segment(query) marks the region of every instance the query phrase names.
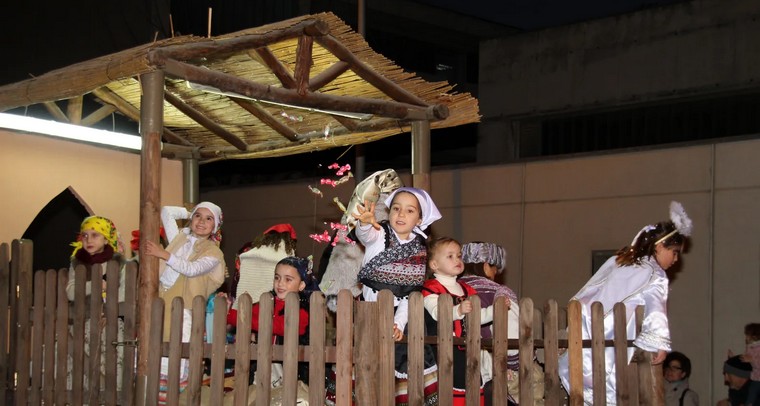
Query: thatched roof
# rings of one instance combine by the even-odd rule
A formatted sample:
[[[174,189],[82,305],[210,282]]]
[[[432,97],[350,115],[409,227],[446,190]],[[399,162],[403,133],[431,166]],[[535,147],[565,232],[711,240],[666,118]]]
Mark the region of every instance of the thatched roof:
[[[427,82],[373,51],[363,38],[332,13],[305,16],[212,38],[185,36],[162,40],[66,67],[29,80],[0,87],[0,110],[42,103],[54,109],[53,102],[65,99],[81,105],[81,96],[91,93],[106,106],[96,117],[81,117],[81,110],[69,109],[67,118],[60,112],[59,117],[75,123],[90,124],[114,109],[139,122],[141,86],[139,80],[141,74],[161,70],[165,71],[164,142],[186,146],[202,162],[225,159],[273,157],[364,143],[411,130],[411,120],[429,119],[433,129],[456,126],[479,121],[478,101],[467,93],[456,93],[447,82]],[[350,118],[334,112],[349,113]]]

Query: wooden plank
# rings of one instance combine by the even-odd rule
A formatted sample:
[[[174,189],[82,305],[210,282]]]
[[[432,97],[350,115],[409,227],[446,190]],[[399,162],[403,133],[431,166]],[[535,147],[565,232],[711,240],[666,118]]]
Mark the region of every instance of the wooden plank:
[[[348,406],[352,405],[352,379],[353,365],[352,350],[353,344],[352,340],[353,318],[353,297],[350,291],[346,290],[341,290],[338,294],[338,305],[336,321],[336,363],[335,367],[336,379],[336,406]]]
[[[323,403],[326,395],[325,384],[325,352],[326,336],[325,331],[326,325],[325,298],[321,292],[313,292],[310,296],[309,349],[308,347],[309,365],[309,404],[317,405]]]
[[[534,404],[533,387],[533,376],[532,372],[534,348],[533,333],[533,327],[534,317],[533,310],[534,308],[532,299],[528,298],[522,298],[519,303],[520,307],[520,320],[519,339],[520,345],[519,352],[520,402],[529,405]]]
[[[568,303],[567,313],[568,331],[568,349],[567,349],[569,360],[569,402],[570,406],[580,406],[584,404],[583,395],[583,371],[582,367],[583,363],[582,334],[581,323],[582,317],[581,306],[578,301],[573,300]]]
[[[42,103],[49,113],[59,122],[67,123],[70,121],[66,115],[55,102],[51,101]]]
[[[549,299],[544,308],[544,334],[543,345],[545,366],[544,364],[545,404],[552,405],[556,405],[560,404],[563,396],[563,390],[559,381],[558,368],[558,356],[559,352],[558,341],[558,334],[559,330],[558,323],[558,306],[555,300]]]
[[[476,295],[469,297],[473,310],[465,317],[466,329],[467,334],[465,338],[466,342],[466,391],[465,398],[467,406],[476,406],[480,405],[480,386],[481,381],[480,372],[480,364],[481,337],[480,335],[481,327],[480,298]]]
[[[630,395],[628,379],[628,374],[626,374],[626,368],[628,364],[628,353],[626,321],[626,306],[622,303],[617,303],[613,306],[614,334],[615,339],[614,343],[616,395],[617,403],[621,405],[628,405],[630,400]]]
[[[273,306],[273,297],[271,293],[266,292],[261,295],[259,302],[259,327],[256,345],[257,349],[257,369],[255,373],[256,404],[269,404],[271,397],[271,374],[272,352]]]
[[[72,404],[84,404],[84,396],[83,379],[85,372],[84,342],[85,322],[86,292],[86,270],[84,266],[80,264],[75,269],[75,284],[74,305],[72,327],[73,334],[72,339]]]
[[[69,304],[66,292],[66,286],[68,279],[68,269],[63,268],[58,271],[58,275],[56,316],[57,320],[55,326],[57,342],[56,376],[58,377],[55,382],[55,399],[63,400],[68,398],[67,382],[69,345],[69,331],[68,327],[69,313]]]
[[[184,303],[183,298],[178,296],[173,298],[171,304],[171,318],[169,336],[169,343],[168,366],[166,400],[167,404],[177,404],[179,396],[180,373],[181,363],[181,348],[183,323]]]
[[[31,378],[29,402],[33,405],[41,405],[42,378],[44,345],[44,338],[46,334],[45,323],[45,294],[46,290],[45,281],[45,271],[34,272],[34,293],[32,314],[31,337]]]
[[[592,345],[591,350],[592,358],[593,404],[602,406],[606,405],[606,379],[605,358],[604,315],[604,308],[600,302],[593,302],[591,308],[591,333]]]
[[[377,320],[377,375],[377,394],[378,392],[377,404],[381,406],[391,406],[395,404],[395,342],[393,338],[394,312],[394,296],[389,290],[382,290],[378,296],[377,307],[378,313]]]
[[[234,406],[248,406],[249,384],[248,386],[251,362],[251,347],[250,343],[252,315],[252,301],[251,296],[245,292],[242,296],[238,297],[237,328],[235,346],[235,369],[234,402]]]
[[[105,352],[104,356],[105,362],[105,382],[103,394],[103,400],[106,405],[117,405],[117,369],[118,365],[117,348],[119,340],[118,334],[119,320],[119,301],[120,265],[118,261],[111,259],[106,266],[106,283],[105,306]],[[122,358],[122,363],[125,368],[127,365]]]
[[[507,355],[508,347],[508,312],[506,304],[504,300],[496,300],[494,304],[493,339],[492,361],[493,371],[493,391],[492,402],[493,406],[507,406],[508,388],[507,389],[508,381]]]
[[[10,246],[6,243],[0,243],[0,309],[6,309],[5,311],[0,311],[0,402],[7,404],[11,402],[9,389],[15,386],[9,373],[9,350],[8,343],[12,330],[9,323],[9,312],[7,309],[11,309],[9,302],[10,293],[12,288],[15,297],[15,286],[11,288],[10,281]]]
[[[227,357],[226,354],[226,329],[227,297],[221,295],[212,298],[214,305],[214,309],[211,332],[207,331],[206,336],[211,335],[212,348],[211,353],[211,371],[212,387],[220,389],[218,396],[212,391],[211,404],[222,404],[224,392],[225,365]],[[213,381],[217,381],[215,386]],[[249,325],[250,323],[250,315],[249,317]]]
[[[137,282],[139,269],[135,261],[130,261],[126,263],[125,285],[125,301],[123,306],[124,324],[124,335],[125,343],[123,352],[124,356],[124,364],[126,369],[122,375],[122,381],[121,404],[128,405],[133,405],[135,402],[135,375],[132,371],[132,360],[136,359],[137,346],[134,340],[137,336],[136,320],[137,302]]]
[[[187,390],[188,405],[201,405],[201,389],[203,370],[205,321],[207,301],[203,296],[197,296],[193,298],[191,312],[191,332],[189,344],[189,356],[187,360],[189,370]],[[217,391],[223,394],[223,374],[214,380],[212,376],[211,392]],[[186,356],[183,349],[183,358]],[[183,343],[182,347],[184,350],[185,346]]]
[[[164,301],[160,298],[155,298],[147,307],[150,311],[150,322],[153,326],[150,331],[150,336],[142,351],[146,351],[147,355],[146,374],[147,377],[145,389],[145,404],[152,405],[156,404],[158,399],[160,378],[160,371],[162,359],[162,346],[164,319]],[[171,328],[176,327],[172,324]]]
[[[379,379],[377,366],[378,350],[377,340],[380,333],[376,322],[379,315],[377,302],[362,301],[355,304],[354,325],[354,361],[355,381],[354,390],[357,404],[372,406],[376,405],[378,394],[376,385]]]
[[[88,387],[88,393],[89,405],[100,404],[101,375],[100,371],[101,359],[101,322],[103,311],[102,278],[103,276],[102,267],[96,266],[91,268],[91,293],[89,299],[90,318],[89,319],[89,353],[87,373],[89,386]]]
[[[297,398],[298,374],[299,319],[300,313],[298,292],[290,292],[286,295],[285,302],[285,335],[283,341],[283,384],[284,388],[291,388],[294,390],[287,390],[283,392],[283,406],[296,406]]]
[[[424,311],[423,298],[421,292],[412,292],[409,296],[409,314],[407,328],[407,336],[408,368],[407,372],[408,378],[407,387],[410,405],[424,405]]]
[[[45,272],[44,323],[45,329],[43,343],[44,353],[42,382],[44,385],[42,388],[42,402],[46,405],[52,405],[55,398],[56,379],[55,375],[56,349],[56,325],[57,285],[58,275],[55,270],[51,269]],[[60,379],[65,379],[65,375],[59,378]],[[42,271],[38,271],[37,274],[42,274]],[[62,319],[61,322],[65,320],[67,325],[67,319]]]
[[[19,293],[17,301],[17,313],[16,318],[17,324],[16,347],[10,347],[16,349],[15,366],[18,376],[15,397],[17,404],[26,405],[28,401],[29,392],[30,364],[30,352],[31,326],[30,315],[32,295],[32,285],[31,281],[32,269],[32,243],[28,239],[17,243],[18,239],[14,241],[13,259],[14,265],[18,262],[17,272]]]

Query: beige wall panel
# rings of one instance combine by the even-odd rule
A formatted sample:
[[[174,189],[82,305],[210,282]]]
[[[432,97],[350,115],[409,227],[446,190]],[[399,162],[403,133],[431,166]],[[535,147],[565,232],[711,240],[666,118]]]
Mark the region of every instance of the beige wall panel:
[[[0,179],[0,190],[6,191],[0,204],[7,218],[0,230],[0,242],[10,242],[14,239],[20,238],[39,212],[53,198],[70,186],[93,212],[110,218],[121,232],[126,242],[131,238],[130,231],[139,228],[140,166],[140,154],[124,152],[41,136],[0,131],[0,171],[4,174]],[[182,203],[182,167],[179,161],[162,160],[162,201]]]
[[[708,190],[710,183],[711,148],[706,146],[680,148],[671,148],[653,151],[624,153],[593,157],[561,159],[527,165],[526,184],[526,201],[535,202],[582,199],[582,200],[603,199],[644,195],[661,195],[666,196],[680,192],[698,192]]]

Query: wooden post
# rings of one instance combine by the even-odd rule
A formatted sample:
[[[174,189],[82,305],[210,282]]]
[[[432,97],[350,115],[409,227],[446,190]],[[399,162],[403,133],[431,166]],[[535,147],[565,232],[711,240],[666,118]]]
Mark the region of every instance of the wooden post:
[[[414,187],[430,191],[430,123],[426,119],[412,122],[412,183]]]
[[[199,202],[199,164],[197,158],[187,158],[182,160],[183,178],[183,203],[187,205],[194,206]]]
[[[141,241],[139,253],[140,263],[138,303],[138,355],[136,387],[136,405],[144,405],[147,374],[148,349],[145,345],[150,337],[150,318],[152,301],[158,297],[158,258],[145,255],[145,241],[159,242],[161,175],[161,136],[163,125],[164,75],[161,70],[141,75],[142,92],[141,103],[140,129],[142,140],[141,163],[140,210],[140,223]]]

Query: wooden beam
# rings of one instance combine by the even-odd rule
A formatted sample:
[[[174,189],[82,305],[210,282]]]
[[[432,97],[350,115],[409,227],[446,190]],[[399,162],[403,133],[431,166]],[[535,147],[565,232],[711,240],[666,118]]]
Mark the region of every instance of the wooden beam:
[[[329,51],[339,59],[348,63],[351,69],[359,76],[377,88],[396,101],[422,106],[428,105],[425,101],[414,95],[383,76],[379,75],[370,67],[360,60],[348,49],[336,39],[332,36],[326,35],[314,39],[323,47]]]
[[[298,141],[297,132],[288,126],[282,123],[257,103],[247,100],[235,98],[229,98],[234,102],[276,131],[284,137],[293,142]]]
[[[320,89],[327,84],[334,80],[349,69],[349,63],[342,61],[338,61],[317,75],[311,78],[309,82],[309,91],[315,91]]]
[[[299,95],[305,95],[308,91],[310,71],[312,63],[312,56],[313,38],[309,36],[300,36],[298,40],[298,44],[296,52],[296,62],[294,74],[297,86],[296,88]]]
[[[311,139],[324,137],[324,131],[320,130],[301,134],[298,134],[298,142],[270,141],[254,144],[250,144],[247,150],[242,154],[271,151],[301,145],[310,141]],[[354,133],[372,133],[392,128],[397,129],[404,127],[398,120],[392,119],[382,119],[369,122],[360,122],[353,131],[343,127],[336,127],[331,133],[331,137],[339,137],[343,135]],[[240,154],[240,151],[232,147],[223,147],[221,148],[200,148],[198,152],[201,158],[204,163],[222,158],[224,159],[233,158]],[[379,138],[368,134],[367,139],[367,143]],[[338,138],[338,145],[341,145],[340,141]],[[407,127],[412,126],[409,123]]]
[[[56,120],[61,122],[68,123],[69,121],[68,117],[63,112],[58,106],[55,102],[44,102],[43,104],[48,111]]]
[[[67,104],[67,115],[69,119],[70,123],[78,125],[80,124],[82,116],[83,100],[83,96],[82,95],[68,99]]]
[[[80,124],[84,126],[90,126],[98,122],[107,117],[117,110],[113,105],[107,104],[102,106],[94,112],[88,115],[82,119]]]
[[[206,41],[202,43],[173,45],[161,48],[168,58],[186,61],[191,59],[216,57],[237,52],[242,50],[261,47],[288,39],[295,38],[302,35],[317,36],[327,35],[330,29],[328,23],[320,19],[308,19],[300,22],[292,26],[259,34],[251,34],[233,38]]]
[[[293,90],[259,84],[236,76],[169,59],[164,59],[161,64],[169,75],[196,83],[215,87],[223,91],[234,92],[255,99],[287,104],[304,108],[372,114],[377,116],[407,120],[438,120],[445,119],[449,114],[447,106],[440,104],[429,106],[418,106],[391,101],[344,96],[339,96],[310,92],[304,95],[300,95]],[[151,51],[148,56],[154,64],[164,58],[159,51]]]
[[[116,107],[121,113],[135,121],[140,122],[140,111],[118,95],[116,94],[106,87],[101,87],[92,91],[93,94],[104,102]],[[197,146],[167,128],[163,128],[163,136],[165,140],[178,144],[191,147],[197,147]]]
[[[166,101],[167,101],[183,113],[198,123],[202,126],[240,150],[245,151],[248,145],[236,135],[228,131],[196,109],[188,105],[174,95],[168,92],[163,93]]]
[[[284,88],[291,89],[296,88],[296,82],[293,76],[288,70],[288,69],[271,51],[268,47],[262,47],[260,48],[256,48],[255,51],[278,79]]]
[[[355,131],[358,127],[358,123],[354,120],[343,116],[335,115],[331,115],[331,117],[337,121],[346,128],[351,131]]]

